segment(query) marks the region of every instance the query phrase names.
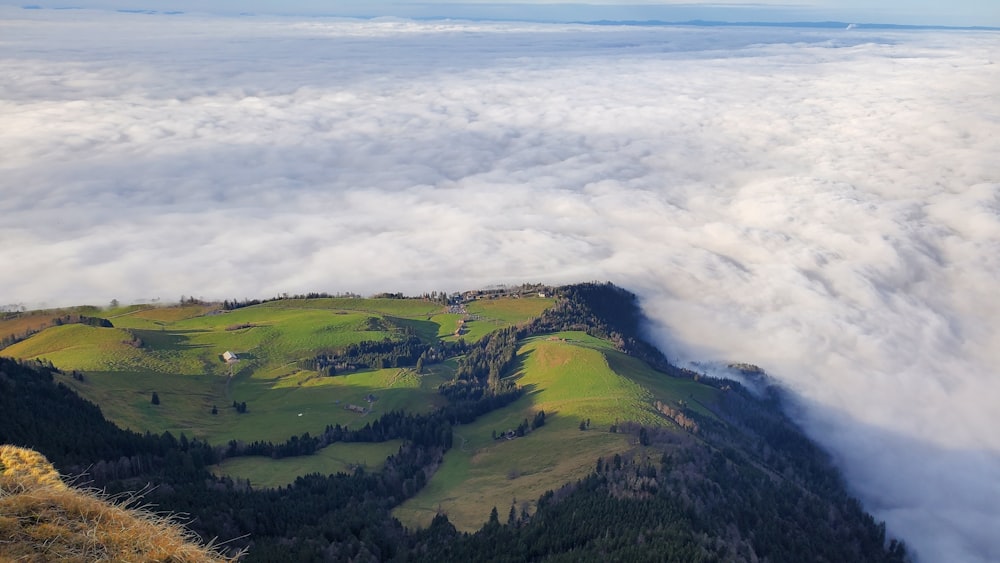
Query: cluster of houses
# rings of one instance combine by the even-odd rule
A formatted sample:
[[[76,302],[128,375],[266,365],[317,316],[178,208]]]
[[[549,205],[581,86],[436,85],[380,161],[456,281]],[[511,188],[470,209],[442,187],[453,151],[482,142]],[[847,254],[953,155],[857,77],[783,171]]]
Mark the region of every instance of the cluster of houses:
[[[534,284],[519,286],[498,286],[490,288],[463,292],[460,296],[460,301],[464,303],[481,299],[494,299],[504,297],[509,297],[514,298],[538,296],[536,297],[545,298],[551,295],[551,288],[547,286]]]

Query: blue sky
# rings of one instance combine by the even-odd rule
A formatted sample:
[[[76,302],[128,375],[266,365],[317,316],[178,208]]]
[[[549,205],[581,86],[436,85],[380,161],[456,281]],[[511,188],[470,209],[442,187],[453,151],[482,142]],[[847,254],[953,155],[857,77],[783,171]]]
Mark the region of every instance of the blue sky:
[[[196,0],[42,0],[36,3],[42,7],[78,7],[112,9],[134,9],[200,11],[235,13],[241,12],[322,15],[481,18],[571,21],[601,19],[654,19],[673,20],[706,19],[733,21],[816,21],[831,20],[876,23],[976,26],[1000,26],[1000,2],[992,0],[884,0],[877,2],[862,0],[804,0],[793,2],[734,0],[722,2],[628,0],[623,2],[582,2],[575,0],[520,1],[516,2],[464,0],[293,0],[280,2],[271,0],[218,0],[208,3]],[[19,6],[33,3],[16,0],[0,0],[0,4]]]

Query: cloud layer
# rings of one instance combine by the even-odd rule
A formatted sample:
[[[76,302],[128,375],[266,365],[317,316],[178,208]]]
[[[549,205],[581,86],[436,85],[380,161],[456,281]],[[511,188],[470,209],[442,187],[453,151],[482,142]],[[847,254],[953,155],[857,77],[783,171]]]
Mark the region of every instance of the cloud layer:
[[[996,34],[886,33],[757,29],[658,29],[440,22],[267,19],[5,11],[0,26],[0,117],[0,301],[59,304],[193,295],[211,298],[268,296],[279,292],[460,290],[499,282],[611,280],[640,292],[659,343],[678,361],[741,360],[764,366],[800,396],[803,424],[836,458],[867,505],[927,561],[991,561],[1000,556],[1000,445],[996,407],[1000,398],[997,282],[1000,277],[1000,85],[1000,43]]]

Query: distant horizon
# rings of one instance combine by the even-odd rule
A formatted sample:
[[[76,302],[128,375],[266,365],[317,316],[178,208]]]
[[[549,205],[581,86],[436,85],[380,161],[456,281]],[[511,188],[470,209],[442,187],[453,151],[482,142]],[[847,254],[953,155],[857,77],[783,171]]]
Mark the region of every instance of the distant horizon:
[[[558,24],[608,26],[665,26],[718,27],[773,27],[826,29],[909,30],[1000,31],[1000,25],[964,25],[899,23],[888,21],[822,20],[791,20],[787,21],[706,19],[700,18],[681,20],[647,19],[594,19],[580,20],[507,18],[501,17],[455,17],[443,15],[409,16],[321,14],[305,14],[241,13],[230,15],[234,17],[285,17],[340,18],[367,20],[390,18],[418,21],[465,21],[476,22]],[[117,8],[110,9],[79,7],[52,8],[36,5],[23,5],[21,10],[55,10],[59,11],[80,10],[108,10],[118,13],[154,15],[196,15],[206,12],[192,11]]]
[[[735,25],[752,24],[784,25],[788,24],[839,23],[872,26],[910,26],[936,28],[1000,29],[1000,7],[980,0],[956,0],[945,7],[927,6],[933,2],[914,3],[886,2],[874,7],[859,2],[818,0],[796,4],[777,2],[744,2],[718,3],[697,1],[653,3],[638,1],[628,3],[544,2],[454,2],[444,1],[425,3],[407,0],[365,2],[358,0],[347,0],[331,6],[317,0],[297,0],[274,5],[266,0],[243,2],[221,0],[208,5],[192,0],[86,0],[79,2],[59,0],[41,3],[18,3],[0,0],[0,5],[26,9],[88,9],[160,14],[205,13],[236,16],[261,15],[307,17],[340,17],[363,18],[394,17],[423,20],[432,19],[454,19],[480,21],[518,21],[542,23],[657,22],[668,24],[687,24],[700,21]]]

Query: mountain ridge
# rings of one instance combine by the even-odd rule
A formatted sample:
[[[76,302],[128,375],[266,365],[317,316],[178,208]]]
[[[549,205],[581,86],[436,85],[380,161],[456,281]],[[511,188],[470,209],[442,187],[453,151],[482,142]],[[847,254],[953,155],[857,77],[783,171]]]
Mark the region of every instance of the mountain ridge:
[[[17,418],[0,424],[0,440],[35,447],[63,466],[79,468],[89,460],[93,478],[114,492],[159,485],[148,498],[160,506],[194,515],[191,526],[204,538],[245,538],[232,543],[232,549],[247,548],[246,560],[281,560],[293,554],[305,560],[510,560],[583,560],[602,557],[641,558],[671,552],[680,560],[791,561],[811,552],[823,560],[904,561],[903,544],[886,540],[884,527],[876,523],[847,492],[828,458],[782,412],[780,390],[766,386],[757,397],[736,383],[677,368],[640,336],[643,320],[636,296],[611,284],[590,283],[554,288],[553,304],[533,319],[488,332],[454,359],[431,367],[447,373],[437,393],[446,401],[435,410],[357,418],[349,427],[330,426],[321,438],[306,432],[268,450],[310,456],[318,445],[402,439],[402,446],[378,469],[370,472],[360,465],[350,472],[304,475],[282,488],[258,489],[244,478],[211,476],[207,468],[237,450],[180,435],[123,432],[105,422],[100,409],[86,406],[66,385],[80,383],[41,361],[28,364],[0,359],[0,398],[19,396],[22,407],[2,405]],[[559,443],[604,444],[590,462],[578,461],[575,477],[535,498],[494,496],[493,511],[474,535],[458,533],[440,506],[426,528],[407,531],[392,515],[397,507],[417,501],[427,492],[455,485],[462,459],[513,450],[530,457],[547,450],[556,452]],[[557,383],[571,389],[560,395],[580,406],[578,388],[588,377],[637,385],[644,421],[604,419],[595,411],[554,408],[543,393]],[[524,361],[539,345],[558,353],[556,361],[577,361],[577,348],[607,359],[591,376],[578,368],[556,373]],[[526,457],[518,473],[498,474],[486,483],[517,489],[526,472],[552,473],[544,464],[532,467]],[[516,421],[525,417],[524,434],[509,443],[483,434],[502,420]],[[95,438],[91,445],[57,437],[68,425]],[[663,393],[684,381],[691,395]],[[628,515],[644,512],[658,515],[644,522]],[[619,514],[624,529],[601,514]],[[251,402],[249,414],[228,416],[262,416]],[[356,377],[350,374],[326,376],[326,380]]]

